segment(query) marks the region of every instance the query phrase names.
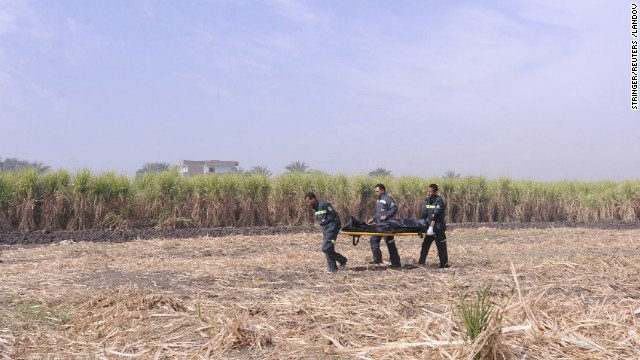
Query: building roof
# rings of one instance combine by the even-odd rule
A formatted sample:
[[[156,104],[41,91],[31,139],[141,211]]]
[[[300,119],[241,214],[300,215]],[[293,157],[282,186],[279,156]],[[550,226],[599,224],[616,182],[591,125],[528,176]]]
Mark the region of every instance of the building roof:
[[[176,166],[189,165],[213,166],[238,166],[240,162],[236,161],[232,161],[210,160],[197,161],[191,160],[182,160],[175,164]]]

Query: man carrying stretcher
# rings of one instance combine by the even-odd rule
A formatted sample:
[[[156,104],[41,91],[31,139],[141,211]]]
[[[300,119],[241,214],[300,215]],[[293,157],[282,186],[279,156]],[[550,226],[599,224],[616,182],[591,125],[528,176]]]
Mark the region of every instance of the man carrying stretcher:
[[[335,251],[335,245],[337,237],[341,227],[341,222],[338,214],[329,202],[318,200],[313,192],[308,192],[305,197],[306,204],[313,209],[317,220],[323,231],[323,242],[322,251],[325,253],[329,272],[333,273],[339,270],[344,270],[347,262],[347,258]],[[339,262],[339,268],[337,265]]]
[[[375,193],[378,198],[376,205],[376,212],[372,219],[367,222],[369,224],[378,224],[386,220],[392,219],[399,209],[392,197],[387,194],[384,184],[377,184],[374,189]],[[401,263],[394,237],[392,236],[385,236],[384,238],[389,252],[391,264],[389,268],[401,268]],[[370,236],[370,244],[373,255],[373,261],[370,263],[377,264],[382,263],[382,254],[380,248],[381,236]]]
[[[385,194],[384,184],[377,184],[375,190],[378,200],[376,214],[366,223],[358,220],[351,216],[348,225],[341,229],[343,234],[353,236],[353,246],[358,244],[361,235],[370,235],[371,248],[374,256],[373,263],[378,264],[382,262],[382,256],[379,245],[381,237],[384,236],[388,247],[393,268],[400,268],[400,260],[393,236],[405,236],[418,235],[421,239],[424,237],[418,262],[420,265],[424,265],[431,245],[435,240],[440,262],[440,268],[449,268],[446,241],[446,232],[445,214],[446,204],[442,198],[437,195],[438,189],[437,184],[431,184],[428,189],[426,198],[422,210],[421,219],[390,219],[397,211],[397,206],[391,197]]]
[[[446,225],[444,217],[446,205],[443,199],[437,195],[438,187],[436,184],[431,184],[428,189],[427,196],[422,212],[422,219],[425,219],[429,227],[427,234],[424,238],[418,263],[424,265],[431,245],[435,240],[440,264],[439,268],[449,268],[446,239]]]

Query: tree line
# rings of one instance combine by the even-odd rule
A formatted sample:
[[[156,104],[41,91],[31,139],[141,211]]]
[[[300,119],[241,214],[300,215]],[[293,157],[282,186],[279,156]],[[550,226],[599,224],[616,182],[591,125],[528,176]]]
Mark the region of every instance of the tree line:
[[[51,170],[49,166],[41,162],[31,162],[26,160],[22,160],[17,158],[4,158],[0,157],[0,171],[4,171],[8,172],[11,171],[17,171],[25,169],[35,169],[39,173],[45,173]]]
[[[17,171],[25,169],[34,169],[39,173],[45,173],[51,170],[51,167],[41,162],[32,162],[15,158],[4,158],[0,157],[0,171],[10,172],[11,171]],[[136,171],[136,176],[140,176],[144,174],[163,172],[169,170],[171,164],[167,162],[146,162],[141,168]],[[314,173],[325,174],[321,170],[313,169],[303,161],[293,161],[285,167],[287,173]],[[250,176],[255,174],[269,177],[273,175],[271,171],[266,166],[260,165],[256,165],[245,171],[242,167],[234,167],[232,171],[234,173]],[[385,168],[380,167],[373,170],[368,173],[368,177],[388,177],[393,178],[392,172]],[[443,178],[458,178],[462,175],[454,171],[450,170],[444,173]]]
[[[286,166],[285,169],[287,173],[300,173],[305,174],[312,173],[325,174],[323,171],[311,168],[306,162],[298,161],[293,161]],[[232,169],[232,173],[240,174],[250,176],[255,174],[269,177],[273,175],[271,171],[266,166],[260,165],[256,165],[247,170],[246,170],[241,167],[235,167]],[[145,163],[142,168],[137,171],[135,175],[140,175],[148,173],[153,173],[167,171],[171,164],[164,162],[151,162],[149,163]],[[385,168],[380,167],[370,171],[367,175],[370,177],[388,177],[393,178],[393,175],[391,171]],[[446,179],[460,178],[461,174],[451,170],[447,170],[442,177]]]

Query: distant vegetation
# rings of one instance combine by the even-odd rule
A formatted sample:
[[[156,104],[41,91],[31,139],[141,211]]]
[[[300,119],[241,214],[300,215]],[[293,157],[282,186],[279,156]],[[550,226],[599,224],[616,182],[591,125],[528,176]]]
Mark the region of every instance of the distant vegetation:
[[[162,172],[168,170],[170,166],[170,164],[165,162],[148,162],[143,165],[140,169],[136,171],[136,175],[139,176],[145,174]]]
[[[257,175],[263,175],[268,177],[272,175],[271,171],[265,166],[257,165],[246,171],[241,167],[234,167],[230,172],[231,174],[235,174],[248,176]]]
[[[285,167],[286,171],[292,173],[307,173],[311,172],[311,171],[310,167],[304,162],[296,161],[291,163]]]
[[[462,175],[451,170],[449,170],[444,173],[443,178],[446,179],[460,178],[461,176]]]
[[[50,167],[40,162],[30,162],[26,160],[20,160],[16,158],[7,158],[3,160],[0,156],[0,171],[16,171],[26,169],[35,169],[39,173],[44,173],[50,170]]]
[[[274,177],[256,173],[249,176],[238,174],[204,175],[184,179],[178,172],[145,173],[133,178],[111,172],[93,174],[88,169],[72,173],[65,170],[44,173],[32,168],[26,170],[0,173],[0,229],[26,230],[49,229],[129,228],[150,226],[165,227],[197,226],[201,227],[311,224],[313,219],[303,199],[306,192],[313,191],[322,199],[331,201],[344,221],[351,216],[361,219],[370,217],[375,209],[374,178],[364,176],[288,173]],[[385,180],[387,192],[393,196],[399,206],[398,218],[419,218],[429,184],[436,183],[440,188],[439,194],[447,201],[446,215],[448,222],[521,222],[544,221],[589,221],[605,219],[640,220],[640,181],[562,182],[547,183],[503,178],[492,180],[481,177],[437,178],[401,177]]]
[[[378,168],[374,170],[369,172],[368,175],[370,177],[392,177],[392,173],[391,171],[384,168]]]
[[[248,175],[261,175],[266,176],[268,177],[272,175],[270,170],[265,166],[261,166],[260,165],[252,167],[248,172]]]

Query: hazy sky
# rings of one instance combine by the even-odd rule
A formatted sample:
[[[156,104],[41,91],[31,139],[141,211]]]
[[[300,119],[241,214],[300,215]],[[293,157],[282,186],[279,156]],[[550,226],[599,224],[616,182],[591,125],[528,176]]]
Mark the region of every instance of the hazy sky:
[[[57,1],[0,0],[0,158],[15,157],[71,170],[89,167],[95,172],[110,170],[133,175],[145,162],[214,159],[239,161],[243,169],[262,164],[278,175],[291,161],[302,161],[327,173],[364,174],[380,166],[391,170],[394,175],[439,176],[449,169],[467,175],[542,180],[619,180],[640,178],[640,111],[631,111],[631,4],[626,1],[521,1],[231,0],[169,1],[133,0]]]

